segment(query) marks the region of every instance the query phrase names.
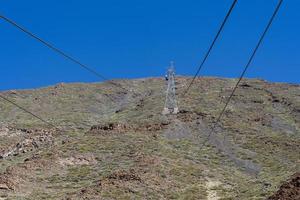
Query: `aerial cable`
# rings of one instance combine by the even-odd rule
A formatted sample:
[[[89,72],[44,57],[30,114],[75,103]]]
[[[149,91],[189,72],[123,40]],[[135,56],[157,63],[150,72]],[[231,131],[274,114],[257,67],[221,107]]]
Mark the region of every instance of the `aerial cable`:
[[[12,101],[7,98],[1,94],[0,93],[0,98],[5,101],[17,107],[23,111],[29,114],[35,118],[36,118],[46,124],[58,130],[60,130],[57,126],[45,120],[41,117],[35,114],[27,109]]]
[[[41,43],[50,49],[64,57],[64,58],[69,60],[78,65],[89,72],[93,74],[99,78],[117,87],[128,92],[128,90],[120,85],[116,83],[110,81],[109,79],[102,75],[92,68],[84,64],[78,60],[71,56],[66,53],[65,52],[39,37],[23,27],[12,20],[2,15],[0,15],[0,18],[12,25],[32,38],[33,38]]]
[[[204,57],[193,78],[191,82],[189,84],[187,88],[184,92],[182,96],[184,97],[186,95],[193,84],[195,80],[199,74],[202,68],[210,54],[214,46],[222,31],[225,25],[228,20],[228,19],[232,12],[237,2],[237,0],[234,0],[224,19],[218,31]]]
[[[214,133],[215,129],[217,125],[220,121],[229,103],[237,89],[240,83],[248,69],[252,62],[257,52],[265,37],[275,18],[282,4],[283,0],[279,0],[278,4],[275,9],[264,31],[260,37],[260,38],[256,46],[247,63],[236,84],[231,94],[227,100],[225,105],[217,119],[211,129],[206,139],[207,140],[204,140],[200,147],[201,150],[204,146],[209,140],[212,133]]]

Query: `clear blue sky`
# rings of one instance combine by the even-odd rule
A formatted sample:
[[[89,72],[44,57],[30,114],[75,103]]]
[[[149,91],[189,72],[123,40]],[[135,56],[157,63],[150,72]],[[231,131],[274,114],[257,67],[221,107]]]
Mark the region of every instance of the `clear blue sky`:
[[[149,1],[133,0],[85,1],[67,0],[19,1],[12,0],[0,2],[0,13],[17,22],[41,37],[92,67],[105,76],[111,78],[131,78],[157,76],[163,76],[170,60],[175,60],[177,74],[186,75],[194,74],[203,56],[214,36],[232,1],[228,0],[153,0]],[[0,90],[19,88],[32,88],[54,84],[60,82],[89,82],[100,81],[97,77],[61,57],[0,19]],[[239,0],[227,24],[221,37],[203,69],[201,75],[210,76],[235,77],[239,75],[274,9],[278,0]],[[300,83],[300,0],[285,0],[277,18],[276,19],[246,76],[262,78],[271,81],[281,82]]]

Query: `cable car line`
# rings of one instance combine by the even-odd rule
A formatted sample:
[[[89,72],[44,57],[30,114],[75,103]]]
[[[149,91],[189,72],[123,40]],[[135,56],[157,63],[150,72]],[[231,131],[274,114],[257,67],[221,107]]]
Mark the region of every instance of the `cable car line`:
[[[212,133],[214,133],[215,129],[217,125],[220,121],[224,113],[239,85],[244,76],[252,62],[257,52],[263,41],[273,22],[282,4],[283,0],[279,0],[279,1],[268,23],[260,38],[249,59],[235,86],[226,102],[226,103],[214,124],[211,129],[207,137],[203,142],[200,147],[201,150],[204,146],[209,140]]]

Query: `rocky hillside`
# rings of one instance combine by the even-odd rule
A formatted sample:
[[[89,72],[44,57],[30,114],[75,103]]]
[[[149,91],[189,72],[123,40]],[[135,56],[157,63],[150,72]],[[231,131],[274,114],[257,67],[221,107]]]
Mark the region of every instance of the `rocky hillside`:
[[[251,79],[244,80],[238,89],[216,130],[210,137],[207,143],[201,148],[225,102],[237,80],[233,79],[199,78],[186,97],[182,98],[182,93],[191,79],[179,76],[176,81],[180,114],[165,116],[161,115],[164,104],[166,82],[160,78],[113,81],[127,90],[120,89],[109,83],[79,84],[64,84],[32,90],[6,91],[1,94],[55,125],[51,127],[8,103],[0,101],[0,199],[182,199],[266,199],[276,192],[283,182],[300,170],[300,85],[269,83],[261,80]]]

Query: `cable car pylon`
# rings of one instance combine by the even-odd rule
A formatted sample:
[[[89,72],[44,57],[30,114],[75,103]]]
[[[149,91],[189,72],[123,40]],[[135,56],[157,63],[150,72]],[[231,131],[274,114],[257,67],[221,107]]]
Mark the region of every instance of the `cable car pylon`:
[[[174,62],[172,61],[167,71],[165,78],[167,82],[167,87],[166,94],[165,105],[162,113],[163,115],[172,114],[177,114],[179,111],[176,98],[176,94],[175,79],[175,73]]]

